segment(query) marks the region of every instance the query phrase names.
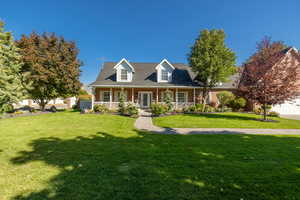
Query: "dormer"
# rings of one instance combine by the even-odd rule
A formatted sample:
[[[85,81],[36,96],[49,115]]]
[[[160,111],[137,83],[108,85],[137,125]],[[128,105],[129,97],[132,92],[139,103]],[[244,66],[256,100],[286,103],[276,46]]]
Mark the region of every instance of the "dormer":
[[[175,67],[165,59],[164,59],[156,66],[155,70],[156,68],[157,74],[157,82],[172,82],[172,74],[175,69]]]
[[[133,78],[133,74],[135,71],[132,65],[124,58],[114,66],[114,68],[116,71],[116,78],[117,82],[131,82]]]

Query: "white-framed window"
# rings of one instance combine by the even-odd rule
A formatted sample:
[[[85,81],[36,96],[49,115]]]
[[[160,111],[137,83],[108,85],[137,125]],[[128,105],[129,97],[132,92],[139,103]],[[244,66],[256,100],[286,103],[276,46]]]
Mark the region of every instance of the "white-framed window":
[[[126,81],[128,80],[128,71],[125,69],[121,69],[121,80]]]
[[[168,71],[167,70],[163,70],[162,68],[161,73],[161,80],[164,81],[168,81]]]
[[[108,91],[103,91],[102,94],[102,101],[105,102],[109,102],[110,100],[110,92]]]
[[[183,103],[187,102],[187,92],[178,92],[177,95],[177,102],[179,103]]]

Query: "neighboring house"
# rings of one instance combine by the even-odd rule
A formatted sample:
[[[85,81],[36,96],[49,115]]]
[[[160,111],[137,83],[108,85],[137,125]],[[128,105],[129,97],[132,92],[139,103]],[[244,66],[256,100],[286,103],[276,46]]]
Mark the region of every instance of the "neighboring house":
[[[164,59],[159,63],[146,63],[130,62],[125,59],[123,59],[117,63],[115,62],[105,62],[100,73],[95,81],[89,85],[92,89],[93,100],[92,104],[103,104],[112,109],[116,109],[118,105],[121,91],[124,91],[126,102],[134,104],[140,108],[149,108],[152,103],[158,103],[163,102],[163,96],[167,90],[171,91],[175,109],[181,109],[186,106],[193,105],[200,102],[201,98],[201,84],[195,80],[195,75],[189,66],[179,63],[170,63],[168,60]],[[216,93],[219,91],[230,90],[235,90],[235,80],[237,79],[237,75],[231,77],[231,81],[227,83],[221,83],[210,92],[209,95],[208,103],[217,103]]]
[[[54,105],[55,106],[58,108],[72,108],[72,106],[76,104],[76,97],[72,97],[68,98],[65,98],[67,99],[61,98],[57,98],[53,100],[50,100],[46,106],[47,108]],[[39,106],[34,100],[30,99],[26,99],[21,101],[17,104],[14,104],[14,107],[16,108],[25,107],[23,106],[28,106],[36,108],[39,108]]]
[[[283,104],[275,105],[273,106],[271,110],[277,112],[281,114],[295,114],[299,115],[300,113],[300,87],[299,89],[299,93],[295,94],[295,98],[284,102]],[[285,62],[289,64],[287,65],[294,65],[300,63],[300,60],[298,59],[294,59],[297,54],[299,54],[298,50],[294,47],[290,47],[282,51],[282,57],[278,57],[281,59],[277,62]],[[296,63],[290,62],[291,60],[295,60]],[[298,79],[300,83],[300,76]]]
[[[279,113],[280,114],[294,114],[299,115],[300,113],[300,89],[299,87],[299,92],[295,94],[295,98],[290,100],[285,101],[283,104],[273,105],[271,109],[271,111],[274,111]],[[276,55],[278,60],[277,60],[270,70],[271,70],[276,67],[277,64],[280,63],[287,63],[287,66],[285,67],[289,67],[291,65],[296,65],[300,62],[299,58],[300,57],[296,55],[299,54],[298,50],[294,47],[289,47],[280,52],[280,56]],[[254,107],[256,106],[252,104],[250,107]],[[300,83],[300,76],[298,79]]]

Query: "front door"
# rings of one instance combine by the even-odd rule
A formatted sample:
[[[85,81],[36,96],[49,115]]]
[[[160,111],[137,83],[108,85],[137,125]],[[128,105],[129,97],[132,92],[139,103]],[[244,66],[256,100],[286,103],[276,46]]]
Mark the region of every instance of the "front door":
[[[140,98],[141,96],[140,104],[141,108],[148,108],[150,107],[151,97],[151,93],[147,92],[141,92]]]

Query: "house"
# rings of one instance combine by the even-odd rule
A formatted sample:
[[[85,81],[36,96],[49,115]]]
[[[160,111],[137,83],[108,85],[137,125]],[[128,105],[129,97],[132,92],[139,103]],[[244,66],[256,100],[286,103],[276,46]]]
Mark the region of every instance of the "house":
[[[201,84],[195,80],[195,73],[192,72],[191,67],[181,63],[172,63],[165,59],[158,63],[148,63],[130,62],[124,58],[118,62],[105,62],[95,82],[90,84],[92,91],[93,98],[92,105],[103,104],[112,109],[116,109],[119,102],[120,93],[123,91],[125,95],[125,102],[134,104],[142,109],[146,109],[150,107],[151,103],[158,103],[163,102],[163,98],[166,91],[171,91],[173,102],[175,109],[182,109],[183,107],[193,105],[200,102],[201,98]],[[211,91],[209,93],[208,103],[217,103],[216,93],[219,91],[228,90],[236,90],[235,81],[237,78],[237,74],[231,77],[231,82],[221,83]]]
[[[287,68],[291,66],[299,66],[299,71],[300,69],[300,56],[298,50],[294,47],[290,47],[278,52],[279,53],[273,56],[275,56],[276,60],[274,60],[274,64],[267,70],[276,70],[276,67],[281,63],[285,63],[284,67]],[[293,94],[296,96],[292,99],[290,99],[286,101],[282,104],[273,105],[271,108],[271,111],[274,111],[282,115],[285,114],[291,114],[300,115],[300,86],[298,92],[299,93]],[[257,106],[258,105],[253,104],[249,107],[253,108]],[[300,85],[300,76],[297,83],[295,83]],[[283,73],[285,72],[280,71]]]
[[[280,104],[272,106],[271,110],[277,112],[281,114],[298,115],[300,115],[300,86],[299,88],[299,93],[297,94],[295,94],[295,98],[286,101],[282,104]],[[289,65],[293,64],[294,65],[298,65],[300,66],[300,54],[298,50],[294,47],[289,47],[281,52],[282,56],[278,62],[285,62]],[[300,76],[298,79],[300,85]],[[292,60],[296,62],[296,63],[290,61]],[[297,55],[298,53],[298,57]],[[299,68],[300,71],[300,67]]]
[[[70,97],[68,98],[57,98],[49,101],[47,105],[45,106],[48,108],[52,106],[54,106],[58,108],[72,108],[75,104],[76,106],[76,97]],[[35,108],[39,108],[39,106],[34,100],[30,99],[26,99],[14,104],[13,103],[14,108],[21,108],[25,106],[27,106]]]

